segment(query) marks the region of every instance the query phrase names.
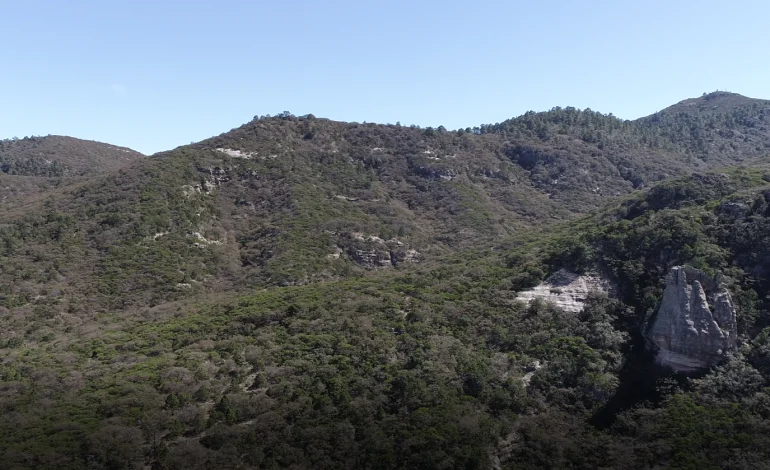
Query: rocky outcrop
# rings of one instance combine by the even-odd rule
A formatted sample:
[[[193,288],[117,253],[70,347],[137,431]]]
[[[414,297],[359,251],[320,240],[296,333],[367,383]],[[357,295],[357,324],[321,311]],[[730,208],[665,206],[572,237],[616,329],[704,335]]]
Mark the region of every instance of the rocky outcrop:
[[[457,172],[450,168],[435,167],[423,166],[415,166],[414,169],[415,173],[424,178],[428,179],[437,180],[442,180],[449,181],[457,176]]]
[[[207,184],[217,186],[222,183],[230,181],[231,179],[228,168],[212,167],[198,167],[197,171],[202,174],[207,176],[202,178],[202,184]]]
[[[362,250],[358,249],[350,251],[350,257],[358,264],[368,267],[385,267],[396,266],[402,263],[415,263],[419,262],[421,254],[417,251],[412,249],[402,250],[404,249],[392,250],[379,250],[375,249],[369,250]]]
[[[610,283],[597,275],[591,274],[581,275],[562,269],[552,275],[539,285],[529,290],[520,292],[517,296],[517,300],[529,302],[535,299],[541,299],[552,303],[567,312],[577,313],[581,311],[590,292],[610,293],[612,289]]]
[[[371,250],[351,250],[351,258],[359,264],[369,267],[388,267],[392,265],[391,256],[389,251]]]
[[[646,329],[646,337],[651,347],[655,350],[657,362],[678,372],[692,372],[706,368],[720,361],[730,349],[734,349],[737,339],[736,311],[722,276],[712,277],[701,271],[683,266],[673,268],[667,277],[664,295],[653,321],[649,322]]]
[[[182,193],[187,199],[199,194],[211,194],[216,187],[231,180],[228,168],[212,167],[196,167],[200,177],[200,182],[196,184],[185,185],[181,187]]]
[[[258,152],[247,152],[239,150],[224,148],[217,148],[216,151],[223,153],[233,158],[250,159],[256,158],[258,156]]]
[[[411,249],[406,249],[405,252],[402,248],[397,250],[391,251],[391,257],[393,261],[394,265],[400,263],[416,263],[420,261],[421,255],[417,250]]]
[[[346,250],[350,259],[360,265],[369,268],[384,268],[396,266],[402,263],[418,263],[422,257],[421,253],[411,248],[405,243],[394,238],[387,240],[375,235],[366,235],[360,232],[350,232],[345,234],[340,244],[347,247]],[[330,259],[340,259],[336,252],[326,257]]]

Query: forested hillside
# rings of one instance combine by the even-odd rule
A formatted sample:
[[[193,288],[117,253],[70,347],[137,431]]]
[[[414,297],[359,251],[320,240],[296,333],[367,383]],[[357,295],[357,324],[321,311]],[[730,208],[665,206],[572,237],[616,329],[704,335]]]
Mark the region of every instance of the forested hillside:
[[[770,309],[767,242],[770,193],[768,103],[717,92],[681,103],[637,122],[565,107],[464,130],[334,122],[309,115],[261,117],[217,137],[149,157],[120,160],[110,149],[87,159],[47,157],[52,142],[3,143],[4,181],[25,191],[6,199],[0,213],[0,389],[0,459],[7,468],[757,468],[767,460]],[[739,346],[718,365],[690,377],[656,367],[642,331],[660,303],[668,271],[683,264],[725,278],[737,310]],[[526,304],[516,297],[560,270],[602,276],[614,289],[589,295],[578,314],[541,301]]]
[[[130,149],[102,143],[61,136],[28,137],[0,140],[0,213],[10,212],[18,205],[27,205],[42,198],[52,190],[74,184],[95,176],[117,170],[144,156]]]
[[[133,150],[93,141],[89,141],[63,136],[33,136],[20,139],[14,138],[0,141],[0,172],[13,175],[53,177],[90,175],[119,168],[134,160],[144,156]]]

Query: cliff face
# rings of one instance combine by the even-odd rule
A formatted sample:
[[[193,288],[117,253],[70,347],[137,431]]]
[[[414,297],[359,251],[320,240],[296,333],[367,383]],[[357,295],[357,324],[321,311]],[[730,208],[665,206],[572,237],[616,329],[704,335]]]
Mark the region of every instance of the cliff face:
[[[595,274],[580,275],[562,269],[553,274],[541,284],[531,289],[518,293],[517,300],[528,303],[537,298],[550,302],[567,312],[578,313],[583,309],[586,299],[591,292],[611,293],[612,289],[608,281]]]
[[[720,276],[714,278],[698,270],[686,267],[675,267],[667,277],[663,299],[652,324],[648,326],[646,334],[648,341],[656,350],[656,358],[658,363],[680,372],[691,372],[706,368],[722,359],[727,351],[735,347],[737,335],[736,312],[729,293],[725,287]]]

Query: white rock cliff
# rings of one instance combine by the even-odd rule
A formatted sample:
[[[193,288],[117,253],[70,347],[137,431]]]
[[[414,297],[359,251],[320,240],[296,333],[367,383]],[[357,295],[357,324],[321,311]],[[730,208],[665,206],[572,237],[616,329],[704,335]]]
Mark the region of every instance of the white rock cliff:
[[[535,299],[542,299],[553,304],[567,312],[577,313],[581,311],[590,292],[610,293],[611,289],[610,283],[597,275],[589,274],[581,275],[562,269],[548,277],[542,284],[531,289],[517,293],[517,300],[529,302]]]
[[[656,353],[656,362],[679,372],[692,372],[706,368],[720,361],[728,351],[735,348],[737,337],[736,311],[729,292],[725,286],[721,275],[714,278],[701,271],[687,267],[674,267],[666,279],[666,287],[661,304],[652,322],[647,325],[646,338]]]

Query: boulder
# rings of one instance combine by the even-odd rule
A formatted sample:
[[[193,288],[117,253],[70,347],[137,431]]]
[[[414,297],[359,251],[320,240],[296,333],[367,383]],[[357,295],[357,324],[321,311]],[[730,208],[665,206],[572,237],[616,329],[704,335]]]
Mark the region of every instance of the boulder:
[[[722,276],[712,277],[701,271],[688,267],[673,267],[666,279],[666,288],[660,305],[654,317],[648,323],[646,330],[646,338],[650,347],[656,352],[656,361],[661,365],[679,372],[693,372],[704,369],[722,360],[727,352],[735,348],[737,337],[736,311]]]

